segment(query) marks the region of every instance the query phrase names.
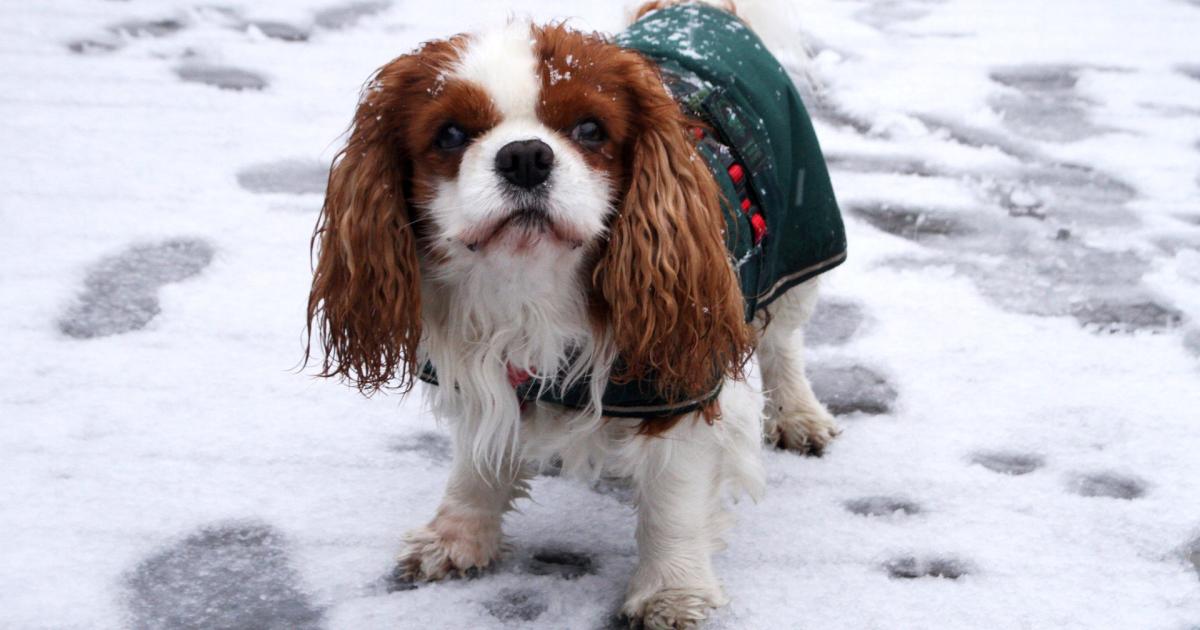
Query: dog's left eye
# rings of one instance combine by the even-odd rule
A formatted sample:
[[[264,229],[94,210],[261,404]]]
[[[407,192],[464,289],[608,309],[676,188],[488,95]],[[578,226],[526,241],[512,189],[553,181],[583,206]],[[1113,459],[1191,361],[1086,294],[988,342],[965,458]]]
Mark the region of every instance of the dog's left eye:
[[[460,127],[453,123],[449,123],[442,127],[435,138],[434,143],[437,148],[444,151],[453,151],[466,145],[469,139],[468,134]]]
[[[575,141],[586,146],[595,146],[603,143],[607,136],[604,128],[598,120],[588,118],[580,122],[572,129],[571,136]]]

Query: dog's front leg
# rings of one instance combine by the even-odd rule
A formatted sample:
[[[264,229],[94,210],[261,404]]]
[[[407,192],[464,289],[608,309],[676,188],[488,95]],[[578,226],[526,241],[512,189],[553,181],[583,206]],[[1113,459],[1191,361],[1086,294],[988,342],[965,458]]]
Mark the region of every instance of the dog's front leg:
[[[501,520],[516,499],[528,496],[527,471],[520,463],[507,461],[497,466],[478,466],[462,439],[457,440],[452,470],[444,496],[434,518],[426,526],[410,531],[405,538],[406,547],[399,560],[399,572],[404,580],[437,580],[450,576],[462,576],[488,567],[500,554],[502,546]]]
[[[639,554],[638,566],[631,581],[622,613],[644,628],[682,628],[704,619],[709,609],[724,604],[726,600],[713,569],[711,555],[722,546],[719,537],[727,519],[722,511],[718,493],[721,474],[721,449],[716,440],[714,427],[693,415],[684,419],[674,428],[661,437],[638,437],[639,459],[633,475],[637,490],[638,522],[636,535]]]

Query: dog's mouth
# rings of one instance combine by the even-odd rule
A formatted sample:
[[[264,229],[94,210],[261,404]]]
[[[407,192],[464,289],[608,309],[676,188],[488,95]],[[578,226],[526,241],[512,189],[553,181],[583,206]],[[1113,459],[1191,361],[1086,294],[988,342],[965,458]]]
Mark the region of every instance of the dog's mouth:
[[[518,208],[503,217],[488,222],[463,234],[459,239],[471,252],[483,251],[494,243],[514,237],[514,245],[517,250],[527,249],[545,238],[564,245],[573,250],[583,246],[584,240],[573,228],[553,219],[546,210],[538,207]]]

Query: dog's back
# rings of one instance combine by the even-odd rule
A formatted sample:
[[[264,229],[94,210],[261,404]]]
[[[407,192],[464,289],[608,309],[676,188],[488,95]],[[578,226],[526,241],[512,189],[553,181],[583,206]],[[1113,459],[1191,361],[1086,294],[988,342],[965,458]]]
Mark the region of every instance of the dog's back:
[[[642,54],[656,63],[666,85],[688,115],[697,120],[698,148],[722,190],[727,212],[727,245],[736,264],[749,318],[790,289],[844,262],[846,243],[844,228],[823,155],[799,91],[788,72],[766,42],[741,19],[728,3],[659,2],[642,5],[638,19],[616,38],[617,43]],[[770,4],[749,3],[760,18],[770,12]]]

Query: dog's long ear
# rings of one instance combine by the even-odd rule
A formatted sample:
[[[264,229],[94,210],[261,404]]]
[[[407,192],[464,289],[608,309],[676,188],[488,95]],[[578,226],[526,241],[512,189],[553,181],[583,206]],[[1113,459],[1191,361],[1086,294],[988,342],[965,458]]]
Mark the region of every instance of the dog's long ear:
[[[412,170],[404,140],[407,110],[404,98],[419,81],[417,73],[427,73],[416,54],[396,59],[378,71],[363,92],[347,142],[331,165],[324,205],[312,240],[316,261],[307,312],[309,340],[306,361],[312,351],[312,337],[315,327],[323,357],[321,376],[335,376],[350,381],[367,394],[392,383],[405,390],[410,389],[418,369],[418,346],[422,332],[419,266],[413,212],[405,197],[406,181]]]
[[[751,332],[744,320],[743,298],[724,241],[725,223],[717,184],[695,148],[687,119],[664,87],[657,70],[631,52],[628,85],[638,109],[638,134],[634,146],[626,196],[611,224],[609,242],[593,273],[593,284],[603,300],[609,326],[623,363],[614,378],[624,381],[653,377],[661,393],[670,397],[699,395],[712,387],[716,375],[740,376],[752,347]]]

